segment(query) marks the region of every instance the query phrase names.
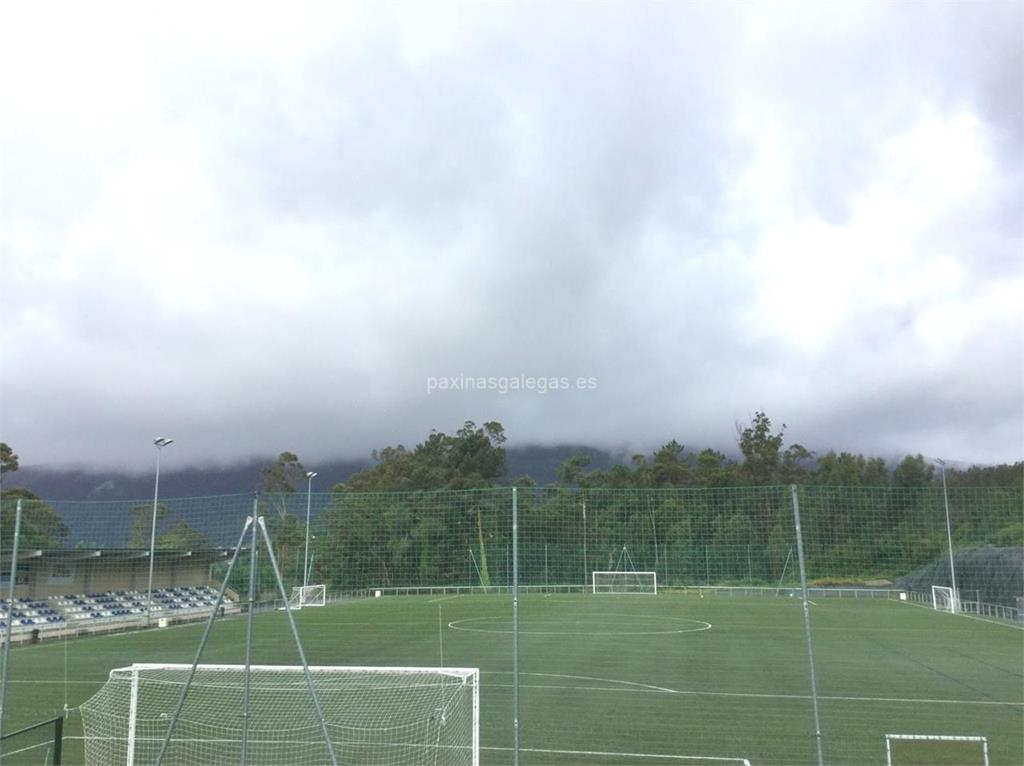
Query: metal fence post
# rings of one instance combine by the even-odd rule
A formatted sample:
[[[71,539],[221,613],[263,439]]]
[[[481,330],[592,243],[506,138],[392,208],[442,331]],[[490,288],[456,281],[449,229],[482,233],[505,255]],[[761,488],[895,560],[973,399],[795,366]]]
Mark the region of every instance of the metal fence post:
[[[812,703],[814,719],[818,766],[823,766],[823,746],[818,701],[812,638],[805,566],[805,562],[797,490],[797,485],[790,485],[795,527],[802,598],[805,633],[810,674]]]

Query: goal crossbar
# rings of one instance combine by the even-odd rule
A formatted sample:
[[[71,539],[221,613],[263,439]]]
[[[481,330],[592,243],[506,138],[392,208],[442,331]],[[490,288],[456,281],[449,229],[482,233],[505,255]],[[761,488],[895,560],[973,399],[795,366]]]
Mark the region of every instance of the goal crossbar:
[[[309,670],[316,673],[353,674],[379,674],[383,675],[422,674],[427,673],[455,677],[466,678],[478,673],[477,668],[398,666],[325,666],[308,665]],[[187,663],[134,663],[133,665],[111,670],[111,674],[118,673],[130,673],[133,671],[190,669],[191,665]],[[254,664],[249,666],[250,670],[255,671],[290,673],[302,673],[302,666],[288,665],[260,665]],[[246,666],[239,664],[212,664],[204,663],[198,667],[204,670],[215,671],[230,671],[243,670]]]

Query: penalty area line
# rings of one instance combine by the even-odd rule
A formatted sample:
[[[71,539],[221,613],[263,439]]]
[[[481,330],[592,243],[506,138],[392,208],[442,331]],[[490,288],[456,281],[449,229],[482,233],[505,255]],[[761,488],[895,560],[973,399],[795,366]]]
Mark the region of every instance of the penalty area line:
[[[520,752],[573,755],[583,755],[607,757],[656,759],[690,761],[711,761],[737,763],[746,766],[751,766],[750,760],[744,758],[736,757],[708,756],[695,756],[652,753],[636,753],[578,750],[538,748],[519,748]],[[480,750],[497,751],[513,751],[510,747],[481,746]]]

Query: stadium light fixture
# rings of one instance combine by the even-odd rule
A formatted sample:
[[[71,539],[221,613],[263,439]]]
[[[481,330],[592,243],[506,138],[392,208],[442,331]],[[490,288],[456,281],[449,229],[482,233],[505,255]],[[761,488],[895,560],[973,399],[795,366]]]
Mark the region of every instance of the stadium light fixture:
[[[303,587],[308,586],[309,572],[310,517],[311,501],[311,487],[313,478],[318,476],[317,472],[311,471],[306,471],[307,485],[307,502],[306,525],[304,563],[304,568]]]
[[[149,554],[149,570],[147,592],[147,608],[146,623],[150,624],[152,613],[152,596],[154,572],[155,548],[155,537],[158,505],[161,452],[163,448],[173,443],[173,439],[165,437],[157,437],[153,442],[157,450],[154,495],[151,526],[151,536]]]
[[[955,575],[954,557],[951,534],[951,525],[949,504],[945,468],[945,461],[941,458],[934,458],[934,462],[940,466],[943,491],[947,537],[951,579],[951,585],[953,593],[953,602],[952,606],[954,612],[959,611],[959,598]]]

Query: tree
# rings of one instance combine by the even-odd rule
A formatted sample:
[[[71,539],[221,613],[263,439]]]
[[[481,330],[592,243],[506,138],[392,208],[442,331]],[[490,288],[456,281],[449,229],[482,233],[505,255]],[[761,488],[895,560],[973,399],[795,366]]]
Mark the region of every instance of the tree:
[[[992,466],[973,466],[963,471],[953,468],[947,468],[947,480],[950,487],[957,486],[973,486],[980,487],[984,486],[1024,488],[1024,462],[1018,462],[1014,464],[1003,464]]]
[[[157,533],[155,539],[155,548],[166,550],[190,550],[209,547],[210,543],[207,537],[190,526],[183,518],[169,530],[160,533],[161,523],[166,520],[170,513],[170,508],[163,503],[158,503],[156,511],[156,521]],[[133,518],[129,547],[137,549],[149,549],[153,520],[153,505],[146,504],[134,507],[131,511]]]
[[[69,534],[68,527],[53,507],[44,502],[29,490],[16,487],[4,492],[3,497],[10,505],[22,500],[22,516],[19,544],[24,548],[49,548],[62,547]],[[16,517],[14,511],[0,515],[0,539],[7,541],[12,539]]]
[[[893,472],[893,485],[900,488],[923,487],[930,485],[934,481],[935,467],[926,461],[921,454],[914,456],[906,455]]]
[[[18,455],[14,453],[11,447],[6,443],[0,442],[0,475],[18,470],[19,464]]]
[[[207,537],[190,526],[183,518],[170,530],[157,538],[157,548],[161,549],[185,551],[207,548],[209,544]]]
[[[810,476],[814,461],[814,453],[799,444],[793,444],[784,451],[778,480],[786,484],[796,484],[805,482]]]
[[[403,446],[386,447],[372,454],[378,465],[353,475],[346,483],[345,489],[361,491],[398,491],[477,488],[490,486],[505,473],[506,453],[503,445],[506,440],[501,423],[488,422],[479,427],[472,421],[466,421],[454,436],[433,430],[426,440],[410,451]]]
[[[153,506],[146,504],[132,508],[131,513],[133,518],[130,539],[128,547],[136,549],[149,549],[151,532],[153,524]],[[160,522],[169,514],[169,509],[164,503],[158,503],[156,510],[156,525],[159,529]]]
[[[566,486],[572,486],[578,484],[585,473],[591,462],[590,456],[579,452],[562,462],[558,470],[558,479],[560,483]]]
[[[288,512],[289,506],[289,498],[296,490],[296,486],[301,484],[306,478],[306,470],[296,454],[288,451],[279,454],[276,462],[262,469],[259,489],[264,495],[269,506],[274,509],[278,518],[282,520]]]
[[[715,450],[708,448],[698,453],[695,474],[696,484],[703,487],[725,487],[731,483],[732,474],[725,455]]]
[[[737,429],[739,436],[738,445],[744,457],[744,461],[741,468],[742,473],[749,482],[755,484],[770,484],[777,481],[785,423],[778,433],[773,434],[771,419],[762,411],[757,411],[754,416],[750,425],[741,430],[737,423]]]
[[[1,504],[4,494],[2,490],[4,475],[11,472],[17,471],[19,467],[18,457],[7,443],[0,442],[0,502]]]
[[[286,451],[279,454],[276,462],[262,469],[259,488],[261,492],[274,493],[287,493],[296,491],[296,484],[301,484],[307,472],[295,453]]]
[[[685,457],[685,447],[673,440],[663,446],[654,454],[653,469],[653,486],[683,486],[691,483],[691,476],[690,469]]]

